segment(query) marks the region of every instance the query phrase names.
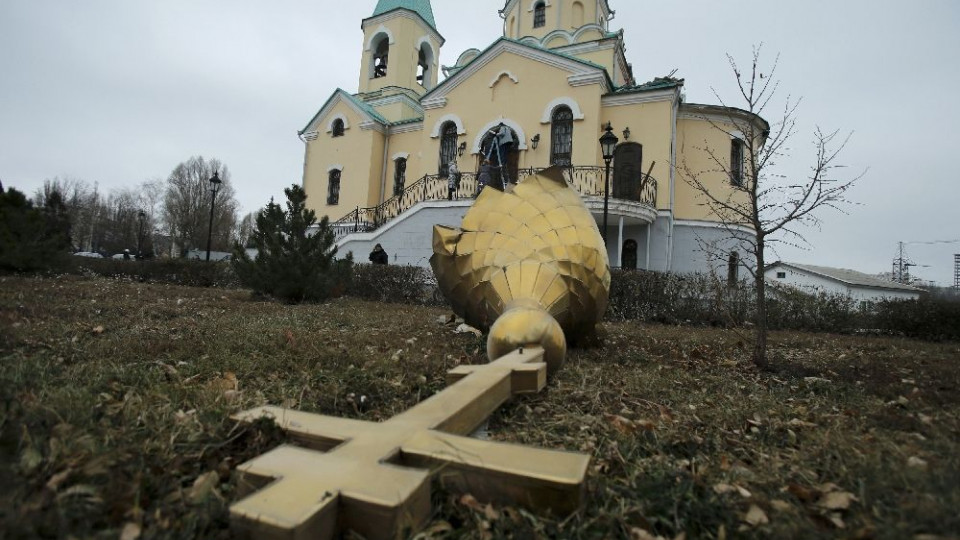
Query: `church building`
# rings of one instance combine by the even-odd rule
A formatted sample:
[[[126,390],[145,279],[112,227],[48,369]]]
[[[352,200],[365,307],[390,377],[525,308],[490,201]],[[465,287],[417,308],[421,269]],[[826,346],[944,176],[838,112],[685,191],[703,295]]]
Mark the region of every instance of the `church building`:
[[[506,189],[545,168],[559,165],[571,186],[580,193],[605,237],[612,267],[678,272],[712,272],[735,276],[740,265],[751,264],[746,254],[729,249],[736,236],[750,237],[749,227],[725,225],[702,204],[702,196],[682,179],[682,171],[695,171],[716,196],[742,197],[734,187],[743,181],[744,137],[736,128],[745,124],[768,131],[765,120],[737,109],[684,102],[683,80],[671,77],[637,78],[626,56],[625,31],[610,29],[615,16],[610,0],[508,0],[498,14],[503,21],[503,35],[485,47],[463,51],[451,66],[439,63],[444,40],[429,0],[379,0],[371,16],[361,22],[363,37],[357,93],[336,89],[299,134],[306,145],[303,184],[311,207],[335,226],[340,254],[351,252],[362,263],[375,244],[382,244],[392,263],[427,266],[432,250],[432,225],[457,226],[480,189]],[[607,161],[599,140],[606,133],[619,139]],[[728,245],[729,258],[720,260],[713,247]]]

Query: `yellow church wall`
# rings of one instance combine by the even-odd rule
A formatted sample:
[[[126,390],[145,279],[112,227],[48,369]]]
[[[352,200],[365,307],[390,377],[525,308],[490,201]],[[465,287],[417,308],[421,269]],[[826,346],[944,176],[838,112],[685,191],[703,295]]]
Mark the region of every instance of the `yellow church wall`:
[[[724,160],[723,167],[729,167],[731,137],[707,121],[700,119],[678,119],[678,137],[677,174],[675,192],[675,218],[680,219],[718,221],[718,217],[702,204],[705,202],[704,196],[684,180],[695,174],[711,192],[721,199],[733,191],[730,179],[712,159],[708,151],[713,152],[720,160]],[[734,193],[734,200],[744,203],[748,201],[744,193]],[[723,129],[734,130],[733,126],[728,126]]]
[[[326,215],[332,220],[339,219],[358,206],[366,207],[376,203],[379,196],[382,160],[371,156],[383,156],[384,135],[372,129],[363,130],[359,125],[366,120],[345,103],[340,102],[323,118],[319,119],[317,127],[318,137],[306,144],[303,184],[312,208],[317,211],[318,216]],[[330,168],[342,168],[339,203],[335,205],[327,205]],[[343,137],[334,137],[326,130],[330,121],[337,116],[345,117],[347,126]]]
[[[547,106],[556,98],[565,97],[574,100],[579,106],[584,119],[574,121],[573,161],[575,165],[597,165],[596,139],[599,128],[601,90],[599,85],[570,86],[568,80],[570,73],[521,56],[505,53],[493,60],[450,93],[445,107],[426,111],[424,131],[430,133],[440,119],[449,114],[458,115],[467,133],[459,138],[467,143],[468,152],[474,150],[478,136],[484,127],[503,118],[515,123],[522,129],[528,149],[520,152],[520,168],[549,166],[550,150],[550,123],[540,123]],[[432,138],[424,148],[424,154],[438,155],[440,138]],[[462,171],[471,171],[476,169],[476,155],[468,160],[466,154],[460,159]],[[437,163],[426,162],[427,171],[418,171],[436,175]],[[530,141],[539,132],[541,139],[537,150],[533,150]]]
[[[604,107],[601,117],[603,126],[610,122],[620,142],[625,142],[623,130],[629,126],[631,133],[629,141],[643,144],[642,169],[646,174],[654,162],[654,167],[650,173],[657,182],[657,209],[668,209],[670,201],[670,185],[671,141],[673,108],[670,99],[646,103]],[[598,142],[595,143],[598,159],[602,160],[602,153]],[[602,133],[598,132],[596,137],[597,141]]]
[[[505,14],[504,35],[514,39],[530,36],[542,39],[552,32],[559,29],[571,32],[585,25],[596,23],[600,20],[598,0],[546,0],[545,13],[545,25],[534,29],[534,14],[533,7],[537,0],[518,0]]]
[[[615,49],[608,49],[606,50],[599,50],[586,53],[580,53],[575,55],[576,57],[601,66],[605,68],[609,74],[615,73],[614,65],[615,59]],[[622,81],[618,81],[618,84],[622,84]]]

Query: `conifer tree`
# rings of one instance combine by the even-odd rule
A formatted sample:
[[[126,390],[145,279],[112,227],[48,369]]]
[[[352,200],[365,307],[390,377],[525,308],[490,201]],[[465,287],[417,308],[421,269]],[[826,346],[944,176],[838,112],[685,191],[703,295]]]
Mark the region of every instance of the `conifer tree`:
[[[256,228],[252,235],[252,242],[258,253],[252,261],[240,244],[235,244],[232,265],[240,281],[256,292],[266,294],[288,302],[319,301],[342,294],[346,290],[351,274],[352,259],[336,260],[335,236],[326,216],[317,224],[315,212],[306,208],[306,193],[300,186],[294,185],[284,190],[287,199],[286,210],[272,200],[256,217]],[[312,226],[319,225],[314,234],[310,234]]]
[[[66,254],[69,248],[69,223],[60,198],[41,209],[34,207],[24,194],[12,188],[4,190],[0,186],[0,268],[17,271],[33,271],[51,267],[57,258]]]

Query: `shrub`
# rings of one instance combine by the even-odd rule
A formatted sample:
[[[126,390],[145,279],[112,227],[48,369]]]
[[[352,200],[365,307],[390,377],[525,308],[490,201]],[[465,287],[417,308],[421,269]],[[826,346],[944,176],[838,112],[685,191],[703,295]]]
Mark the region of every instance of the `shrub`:
[[[430,269],[414,266],[358,264],[354,266],[353,280],[346,294],[355,297],[375,301],[413,304],[420,305],[446,305],[446,300],[438,293],[434,276]]]
[[[239,243],[234,247],[234,258],[231,265],[241,283],[257,292],[269,295],[288,302],[319,301],[345,293],[351,278],[352,257],[337,262],[334,234],[325,216],[320,222],[314,234],[310,234],[310,229],[317,223],[314,211],[306,209],[306,193],[300,186],[294,185],[284,190],[287,198],[286,211],[272,201],[256,216],[256,229],[252,236],[253,245],[259,252],[252,261]]]
[[[54,268],[58,271],[71,274],[124,278],[138,281],[156,283],[168,283],[182,286],[235,288],[241,285],[227,262],[208,262],[190,259],[162,259],[142,260],[102,259],[79,257],[68,257]]]
[[[874,308],[874,320],[877,328],[888,332],[901,333],[909,337],[938,341],[947,340],[960,340],[960,301],[943,298],[925,296],[918,300],[885,300],[877,303]]]
[[[66,217],[66,211],[59,196],[50,198],[47,205],[42,208],[37,208],[20,192],[14,189],[3,190],[0,185],[0,269],[18,271],[34,271],[49,268],[65,255],[69,248],[69,222]]]
[[[613,270],[611,278],[611,287],[607,318],[611,320],[638,320],[671,324],[689,323],[722,326],[742,324],[748,317],[752,295],[750,289],[741,282],[732,287],[710,276],[695,274],[671,274],[648,271],[629,271]]]

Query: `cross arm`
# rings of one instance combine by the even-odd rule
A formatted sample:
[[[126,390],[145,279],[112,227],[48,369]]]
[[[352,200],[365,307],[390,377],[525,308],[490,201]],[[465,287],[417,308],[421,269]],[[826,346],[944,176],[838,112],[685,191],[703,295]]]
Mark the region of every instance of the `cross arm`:
[[[456,492],[472,494],[481,501],[513,504],[528,508],[550,509],[558,515],[574,512],[585,500],[585,476],[590,459],[588,455],[553,450],[539,449],[452,435],[436,431],[424,431],[413,437],[401,446],[400,461],[405,465],[432,469],[443,485]]]

